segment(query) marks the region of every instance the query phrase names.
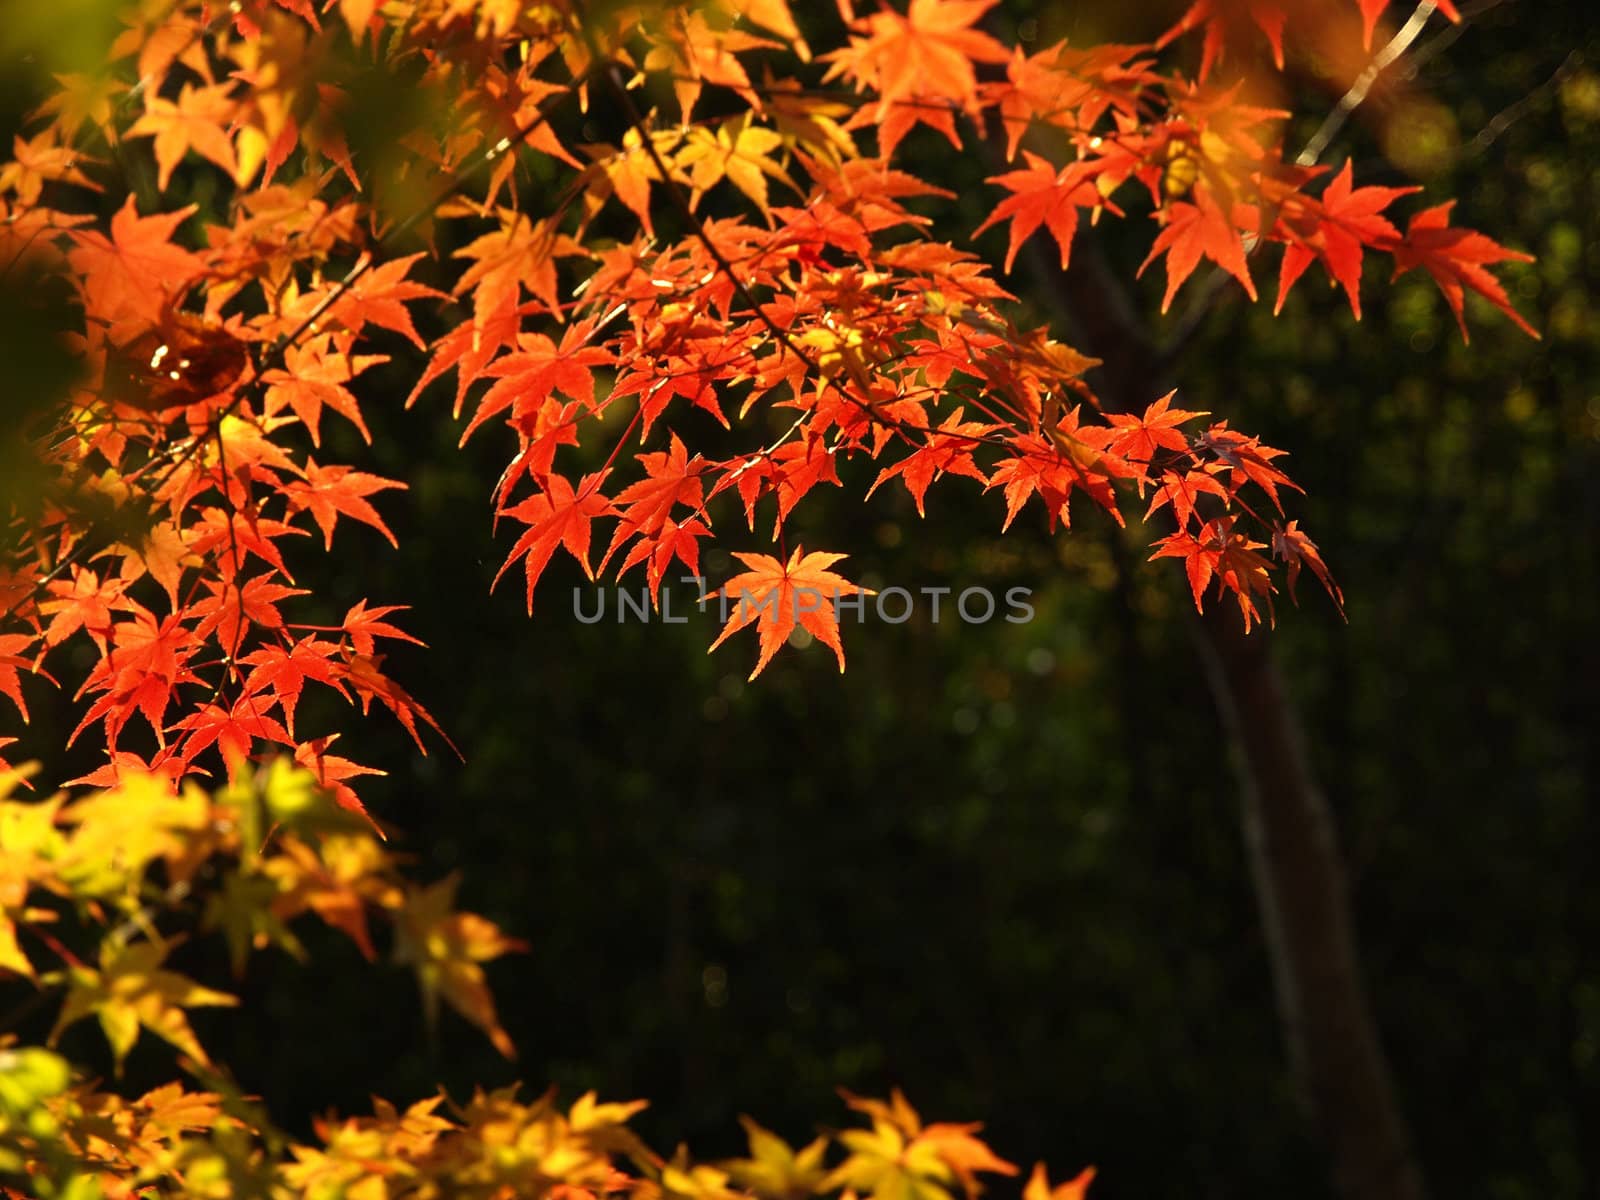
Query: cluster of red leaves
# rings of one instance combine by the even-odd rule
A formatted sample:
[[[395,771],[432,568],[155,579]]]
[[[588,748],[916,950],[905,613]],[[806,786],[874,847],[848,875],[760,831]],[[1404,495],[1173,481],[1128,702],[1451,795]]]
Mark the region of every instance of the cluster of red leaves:
[[[1489,267],[1520,256],[1448,221],[1448,203],[1413,215],[1403,235],[1385,213],[1408,189],[1355,186],[1348,164],[1313,196],[1322,169],[1284,161],[1281,113],[1240,103],[1238,87],[1207,80],[1242,6],[1204,0],[1158,45],[1010,50],[979,27],[993,0],[920,0],[859,15],[841,0],[839,45],[814,57],[784,0],[625,5],[339,1],[336,20],[307,0],[245,0],[229,9],[183,0],[133,10],[100,78],[67,77],[0,176],[0,261],[56,283],[82,312],[72,338],[83,367],[73,394],[23,431],[53,482],[40,506],[12,513],[0,577],[0,691],[23,707],[20,678],[76,638],[97,655],[79,688],[109,756],[97,784],[132,766],[183,776],[283,746],[355,806],[347,780],[365,769],[326,754],[327,735],[304,741],[294,718],[307,682],[393,712],[415,736],[433,717],[384,672],[380,644],[407,637],[384,607],[343,596],[341,622],[308,624],[289,563],[295,541],[316,529],[327,549],[344,519],[391,536],[370,497],[405,484],[316,458],[334,416],[368,438],[361,377],[407,343],[428,353],[407,403],[451,372],[466,438],[491,422],[508,428],[516,450],[491,494],[495,515],[522,527],[502,570],[522,563],[529,597],[558,548],[593,572],[592,525],[612,521],[598,569],[641,570],[653,595],[676,562],[696,573],[717,495],[737,491],[749,529],[765,505],[780,543],[794,507],[852,456],[881,462],[875,486],[898,479],[922,511],[931,484],[953,474],[1005,492],[1007,526],[1036,497],[1053,528],[1079,493],[1120,523],[1119,492],[1136,491],[1178,524],[1156,554],[1184,558],[1197,605],[1210,586],[1235,598],[1247,624],[1270,612],[1274,572],[1309,568],[1339,597],[1313,543],[1282,513],[1280,451],[1158,399],[1143,414],[1104,412],[1082,378],[1093,361],[1004,315],[1008,294],[977,255],[929,237],[926,207],[949,193],[894,166],[897,145],[920,123],[955,143],[995,127],[1024,165],[993,180],[1007,193],[986,225],[1009,222],[1008,262],[1044,226],[1067,264],[1082,212],[1119,214],[1142,191],[1155,226],[1148,262],[1166,258],[1167,302],[1205,259],[1255,293],[1248,259],[1257,243],[1282,243],[1279,302],[1314,259],[1345,289],[1359,317],[1359,274],[1367,250],[1432,274],[1459,319],[1468,288],[1517,318]],[[817,579],[850,590],[827,554],[750,555],[726,595],[790,598]],[[362,72],[403,84],[429,118],[384,141],[346,126]],[[97,207],[96,191],[124,192],[127,156],[148,153],[162,191],[208,176],[218,209]],[[798,619],[843,659],[833,610],[795,611],[762,605],[760,671]],[[1204,27],[1201,79],[1157,70],[1164,42]],[[412,318],[416,305],[459,306],[459,323],[426,344]],[[1285,8],[1251,0],[1249,17],[1279,47]],[[450,253],[385,253],[408,236]],[[657,84],[676,112],[639,111]],[[1369,36],[1383,5],[1362,0],[1359,15]],[[752,622],[742,607],[722,636]]]

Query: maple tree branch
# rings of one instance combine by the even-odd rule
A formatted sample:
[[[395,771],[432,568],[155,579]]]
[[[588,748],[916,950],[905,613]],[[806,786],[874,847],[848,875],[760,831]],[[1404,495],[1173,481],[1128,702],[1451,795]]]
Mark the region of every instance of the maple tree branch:
[[[1580,49],[1571,50],[1553,73],[1519,100],[1508,106],[1489,121],[1468,142],[1468,148],[1463,152],[1468,155],[1484,153],[1513,124],[1528,114],[1550,92],[1559,86],[1583,64],[1585,57]]]
[[[1463,36],[1478,17],[1504,4],[1515,3],[1517,0],[1477,0],[1479,2],[1459,8],[1460,21],[1451,25],[1417,48],[1407,61],[1401,77],[1407,81],[1413,80],[1425,64],[1450,47]]]
[[[1298,166],[1310,166],[1316,163],[1334,138],[1364,101],[1380,75],[1399,58],[1419,35],[1437,6],[1435,0],[1421,0],[1410,17],[1366,66],[1294,160]]]

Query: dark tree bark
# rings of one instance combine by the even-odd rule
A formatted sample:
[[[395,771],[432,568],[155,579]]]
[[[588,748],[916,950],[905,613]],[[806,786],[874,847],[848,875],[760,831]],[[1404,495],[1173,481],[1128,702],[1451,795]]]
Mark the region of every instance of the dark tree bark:
[[[1197,639],[1219,715],[1236,748],[1241,780],[1241,821],[1270,960],[1282,1032],[1295,1084],[1327,1154],[1340,1200],[1421,1200],[1426,1191],[1367,998],[1336,826],[1307,756],[1302,721],[1273,655],[1271,632],[1262,628],[1245,635],[1235,606],[1217,601],[1196,623]],[[1036,253],[1031,264],[1046,289],[1056,295],[1078,332],[1080,347],[1103,360],[1095,386],[1108,410],[1139,411],[1171,387],[1167,377],[1182,347],[1159,348],[1130,305],[1127,294],[1092,246],[1079,246],[1065,276]]]
[[[1220,715],[1241,758],[1241,819],[1272,969],[1279,1013],[1293,1074],[1329,1154],[1339,1195],[1347,1200],[1420,1200],[1425,1190],[1367,998],[1357,951],[1346,881],[1334,820],[1307,758],[1300,718],[1272,652],[1271,632],[1261,629],[1245,635],[1236,608],[1218,603],[1198,621],[1201,652]]]

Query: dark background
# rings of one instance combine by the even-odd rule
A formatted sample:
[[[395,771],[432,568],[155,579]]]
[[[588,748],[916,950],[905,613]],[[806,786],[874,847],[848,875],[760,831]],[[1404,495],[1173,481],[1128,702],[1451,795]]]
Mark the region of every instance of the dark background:
[[[304,554],[296,574],[337,612],[359,599],[413,605],[407,624],[431,649],[396,649],[389,664],[463,749],[419,755],[394,723],[305,706],[303,729],[347,728],[341,751],[391,772],[362,793],[426,878],[461,869],[463,900],[533,946],[488,968],[519,1062],[507,1063],[453,1014],[430,1037],[404,971],[365,967],[349,942],[311,928],[312,967],[270,954],[252,960],[238,1012],[198,1014],[208,1045],[290,1130],[305,1131],[309,1114],[520,1080],[653,1102],[637,1124],[660,1149],[687,1138],[701,1156],[735,1151],[741,1111],[795,1139],[844,1116],[835,1085],[875,1094],[897,1084],[932,1119],[982,1119],[1002,1156],[1101,1168],[1095,1196],[1322,1196],[1326,1172],[1292,1095],[1240,832],[1232,754],[1204,684],[1180,570],[1143,563],[1150,537],[1131,503],[1126,537],[1083,508],[1072,533],[1051,536],[1032,510],[1001,539],[1002,501],[959,478],[932,489],[925,522],[897,487],[860,502],[870,468],[809,502],[791,539],[850,553],[845,573],[871,586],[1032,588],[1032,623],[929,621],[847,627],[845,675],[822,646],[783,653],[752,685],[753,634],[706,654],[716,621],[581,625],[571,614],[577,567],[557,562],[526,617],[519,577],[488,593],[510,539],[491,536],[488,496],[508,449],[491,429],[458,454],[447,383],[405,414],[413,357],[366,377],[372,449],[351,438],[325,455],[409,482],[378,504],[402,543],[395,553],[370,529],[342,527],[331,559]],[[1600,1196],[1600,895],[1588,881],[1596,843],[1597,574],[1600,554],[1600,47],[1584,2],[1491,5],[1428,58],[1407,98],[1365,107],[1324,161],[1355,157],[1359,182],[1423,183],[1426,203],[1459,197],[1456,218],[1540,259],[1506,274],[1541,343],[1474,301],[1470,348],[1429,281],[1369,271],[1361,324],[1313,270],[1278,317],[1230,290],[1177,371],[1184,408],[1210,409],[1292,453],[1294,507],[1345,586],[1348,625],[1312,584],[1280,612],[1277,643],[1345,844],[1371,998],[1435,1196]],[[942,228],[958,240],[988,213],[987,167],[922,130],[906,143],[907,166],[965,196]],[[1006,3],[990,23],[1007,41],[1030,18],[1037,43],[1151,35],[1162,17],[1138,9],[1117,29],[1063,7]],[[1092,232],[1159,336],[1160,271],[1131,283],[1150,231],[1139,216]],[[56,773],[74,707],[41,688],[26,746]],[[765,550],[770,514],[747,536],[728,506],[707,574],[726,577],[726,549]],[[1012,281],[1033,321],[1059,316],[1021,268]],[[1296,146],[1333,101],[1306,80]],[[165,1052],[141,1043],[129,1078],[167,1071]],[[81,1058],[104,1052],[88,1024],[69,1046]],[[1254,267],[1264,292],[1275,285],[1276,251]],[[183,951],[191,974],[209,969],[199,946]],[[979,242],[998,260],[1004,233]]]

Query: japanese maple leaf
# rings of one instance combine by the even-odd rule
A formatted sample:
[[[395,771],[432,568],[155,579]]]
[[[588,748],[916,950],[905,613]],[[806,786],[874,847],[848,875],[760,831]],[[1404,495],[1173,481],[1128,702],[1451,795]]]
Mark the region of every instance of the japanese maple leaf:
[[[133,618],[114,624],[112,653],[98,662],[81,687],[79,694],[104,692],[79,723],[68,740],[69,746],[87,726],[104,718],[109,749],[115,750],[119,732],[135,712],[142,714],[150,724],[160,746],[165,747],[165,714],[177,686],[198,679],[188,665],[197,643],[193,633],[176,613],[161,618],[134,602],[126,602]]]
[[[1449,226],[1449,215],[1455,201],[1449,201],[1412,216],[1403,241],[1395,250],[1395,278],[1417,267],[1424,267],[1438,284],[1457,320],[1465,343],[1470,340],[1464,314],[1464,289],[1469,287],[1500,309],[1528,334],[1538,339],[1541,335],[1513,308],[1501,283],[1486,268],[1503,261],[1532,262],[1532,256],[1505,248],[1483,234],[1469,229]]]
[[[244,696],[228,709],[209,702],[178,722],[174,728],[189,731],[179,749],[184,761],[191,762],[214,742],[231,768],[235,768],[248,757],[251,747],[257,739],[293,747],[294,741],[282,724],[268,714],[270,702],[260,696]]]
[[[742,192],[764,213],[768,210],[768,176],[785,183],[793,192],[800,190],[770,155],[784,145],[784,137],[774,130],[750,123],[749,113],[725,122],[714,132],[702,126],[691,126],[688,144],[675,155],[676,166],[689,168],[692,187],[691,207],[696,207],[701,196],[724,177]]]
[[[369,711],[371,700],[376,699],[391,711],[413,738],[422,754],[428,753],[416,724],[418,717],[441,736],[452,749],[457,749],[430,712],[381,670],[382,656],[356,653],[336,667],[337,677],[353,687],[361,702],[363,715]]]
[[[752,457],[721,477],[710,493],[715,496],[730,486],[736,487],[744,506],[749,527],[753,530],[755,506],[760,498],[769,492],[777,496],[778,506],[773,536],[799,500],[818,484],[825,482],[840,486],[835,454],[818,439],[788,442],[770,454]]]
[[[214,632],[223,651],[231,656],[238,652],[246,628],[251,625],[267,629],[282,629],[285,621],[276,606],[278,601],[295,596],[310,594],[304,590],[273,583],[269,573],[254,577],[241,584],[236,579],[225,582],[208,579],[202,580],[212,595],[200,599],[191,606],[190,612],[202,618],[195,628],[196,639],[202,639]]]
[[[365,497],[386,489],[406,489],[406,484],[355,470],[345,465],[320,466],[308,456],[304,480],[290,480],[283,489],[292,511],[309,511],[325,536],[325,549],[330,549],[338,516],[344,515],[372,526],[384,535],[392,545],[397,545],[395,537]]]
[[[296,707],[307,678],[345,692],[335,676],[333,658],[339,648],[337,643],[310,636],[286,645],[269,644],[240,657],[238,661],[252,668],[245,681],[244,694],[248,696],[270,692],[270,702],[278,704],[283,711],[286,728],[293,734]]]
[[[1028,500],[1037,493],[1046,507],[1049,525],[1053,531],[1057,520],[1070,527],[1069,499],[1074,488],[1084,491],[1105,509],[1120,526],[1124,523],[1109,479],[1106,475],[1090,471],[1066,450],[1074,447],[1073,435],[1077,428],[1076,409],[1058,425],[1057,432],[1065,446],[1038,434],[1023,435],[1009,440],[1015,455],[1000,461],[986,484],[986,489],[1003,485],[1008,511],[1001,532],[1008,528]],[[1093,463],[1098,457],[1092,449],[1081,443],[1075,443],[1085,461]]]
[[[160,968],[176,941],[161,943],[139,941],[128,944],[107,937],[102,943],[98,971],[81,964],[69,968],[66,995],[47,1043],[54,1046],[62,1031],[85,1017],[96,1015],[111,1046],[118,1072],[144,1027],[199,1063],[208,1067],[210,1061],[195,1035],[184,1010],[200,1006],[233,1006],[237,998],[205,987],[182,975]]]
[[[712,532],[701,520],[691,518],[682,522],[668,519],[657,529],[639,537],[618,569],[619,576],[638,562],[645,561],[647,582],[653,604],[657,602],[659,587],[674,556],[694,575],[699,576],[699,538],[710,536]]]
[[[832,1191],[842,1186],[877,1200],[920,1194],[950,1200],[944,1185],[953,1175],[968,1196],[976,1196],[982,1190],[974,1174],[979,1171],[1016,1175],[1017,1167],[995,1155],[975,1134],[982,1128],[979,1124],[936,1123],[926,1126],[897,1088],[888,1102],[860,1097],[840,1089],[848,1105],[870,1117],[872,1129],[850,1129],[837,1136],[849,1156],[817,1186],[819,1191]]]
[[[1213,474],[1218,469],[1214,466],[1210,469],[1193,469],[1182,475],[1169,471],[1165,472],[1159,485],[1155,490],[1145,516],[1146,521],[1165,505],[1171,505],[1180,528],[1186,527],[1193,516],[1200,496],[1206,494],[1217,496],[1226,502],[1230,498],[1228,490]]]
[[[792,1200],[816,1194],[818,1185],[826,1173],[825,1156],[829,1143],[827,1136],[820,1136],[798,1151],[791,1147],[778,1136],[746,1116],[739,1119],[746,1132],[750,1153],[750,1158],[730,1161],[724,1165],[734,1180],[759,1196],[786,1198]]]
[[[530,614],[535,586],[557,545],[563,545],[580,563],[591,580],[594,575],[589,563],[590,527],[593,518],[613,514],[615,506],[598,490],[606,471],[584,476],[576,490],[564,477],[553,473],[545,479],[545,490],[498,514],[518,519],[529,526],[513,548],[491,585],[491,589],[517,560],[526,556],[527,606]]]
[[[513,1057],[515,1052],[511,1040],[500,1024],[481,964],[506,953],[527,950],[526,944],[505,935],[496,925],[477,914],[453,911],[459,877],[453,874],[431,886],[410,891],[396,919],[395,961],[415,967],[423,993],[424,1013],[431,1027],[437,1020],[438,1003],[441,998],[469,1021],[480,1028],[504,1056]]]
[[[611,153],[598,161],[598,172],[592,176],[591,187],[592,191],[591,208],[603,204],[608,191],[635,215],[647,236],[654,237],[650,199],[651,183],[661,181],[661,174],[651,153],[637,129],[630,128],[624,135],[622,148],[603,147]],[[652,145],[661,138],[659,133],[651,132]],[[676,134],[670,136],[675,142]]]
[[[383,619],[392,613],[406,611],[407,606],[392,605],[367,608],[365,600],[360,600],[349,609],[341,625],[342,632],[350,638],[352,645],[358,654],[369,655],[374,654],[376,638],[381,637],[402,641],[421,646],[423,642]]]
[[[62,181],[97,191],[104,190],[79,170],[79,164],[89,161],[82,153],[69,146],[60,145],[61,130],[51,125],[28,141],[19,135],[14,138],[12,160],[0,166],[0,189],[14,193],[16,201],[22,205],[32,206],[37,203],[46,181]]]
[[[386,355],[353,356],[338,353],[332,349],[329,335],[323,334],[299,346],[289,346],[283,353],[284,366],[267,371],[262,377],[268,388],[265,399],[265,414],[272,416],[288,406],[305,424],[314,444],[320,446],[320,420],[324,407],[332,408],[355,424],[370,445],[371,435],[362,417],[358,400],[344,385],[370,366],[389,361]]]
[[[359,334],[368,323],[400,333],[421,350],[425,345],[416,330],[406,301],[428,298],[442,298],[443,294],[435,289],[404,278],[411,266],[424,255],[420,252],[369,268],[347,286],[329,310],[329,315],[351,332]]]
[[[537,310],[537,305],[517,306],[506,296],[500,307],[485,314],[483,319],[459,324],[435,342],[433,355],[405,402],[408,410],[429,384],[453,368],[457,370],[457,385],[452,415],[459,418],[469,385],[482,376],[486,367],[502,347],[513,343],[520,329],[522,315]]]
[[[1287,524],[1274,530],[1272,541],[1272,553],[1287,563],[1287,581],[1291,597],[1295,599],[1295,585],[1302,566],[1308,566],[1334,600],[1340,614],[1344,615],[1342,590],[1334,580],[1317,547],[1298,527],[1298,520],[1289,520]]]
[[[1273,587],[1269,574],[1270,564],[1256,552],[1265,546],[1232,531],[1236,517],[1228,516],[1205,522],[1197,536],[1182,530],[1155,543],[1156,549],[1150,558],[1174,557],[1183,559],[1197,610],[1203,610],[1203,595],[1212,581],[1216,581],[1220,592],[1232,591],[1238,601],[1246,633],[1260,617],[1252,596],[1259,594],[1267,601],[1270,616]]]
[[[1330,276],[1345,289],[1356,320],[1361,318],[1359,290],[1364,245],[1390,247],[1401,238],[1397,229],[1380,213],[1397,198],[1421,190],[1415,187],[1390,188],[1371,186],[1353,189],[1351,164],[1348,159],[1337,176],[1331,181],[1318,202],[1316,231],[1308,241],[1295,240],[1287,244],[1282,262],[1275,313],[1280,311],[1289,290],[1316,257],[1322,260]]]
[[[1161,48],[1198,27],[1205,26],[1199,79],[1204,82],[1212,69],[1225,56],[1229,37],[1236,37],[1246,19],[1254,23],[1269,41],[1276,66],[1281,70],[1284,64],[1282,37],[1287,18],[1285,8],[1275,0],[1196,0],[1175,25],[1162,35],[1155,45]]]
[[[869,497],[876,488],[889,479],[898,476],[913,497],[919,516],[925,516],[924,499],[927,489],[937,477],[946,473],[965,475],[987,485],[990,478],[973,462],[972,451],[980,444],[979,439],[998,428],[991,424],[962,421],[963,407],[957,406],[938,429],[928,433],[927,444],[916,449],[905,458],[882,470],[867,493]]]
[[[111,606],[120,596],[126,585],[123,580],[113,578],[102,581],[96,572],[74,565],[71,580],[53,580],[48,587],[53,598],[40,603],[40,613],[52,618],[45,632],[46,645],[57,645],[82,628],[104,651],[111,628]]]
[[[124,553],[123,579],[130,582],[145,571],[165,589],[172,604],[177,607],[179,586],[185,567],[200,566],[203,560],[185,540],[182,529],[173,521],[164,521],[153,524],[145,534],[137,551],[130,549]]]
[[[668,27],[670,31],[654,45],[643,63],[644,72],[664,71],[673,77],[673,87],[686,127],[692,124],[692,113],[706,83],[732,89],[754,109],[760,109],[760,101],[737,54],[761,48],[779,49],[781,44],[736,29],[714,27],[696,7],[678,15]]]
[[[219,166],[243,185],[233,146],[224,127],[233,121],[240,107],[239,102],[226,94],[234,84],[230,83],[204,87],[184,84],[176,101],[146,93],[145,114],[128,130],[127,137],[154,136],[154,149],[158,167],[158,187],[165,192],[173,171],[191,149]]]
[[[950,101],[969,112],[977,111],[976,62],[1005,63],[1011,55],[996,39],[972,27],[999,0],[912,0],[904,15],[886,6],[854,23],[850,46],[825,56],[832,64],[825,79],[846,75],[858,83],[877,88],[880,100],[872,111],[872,119],[881,121],[897,102],[917,99]]]
[[[1139,276],[1159,256],[1166,252],[1167,285],[1161,312],[1167,312],[1178,289],[1188,279],[1203,257],[1214,261],[1239,280],[1252,300],[1256,299],[1256,291],[1250,276],[1240,232],[1210,194],[1209,188],[1202,182],[1193,190],[1194,202],[1174,202],[1166,212],[1166,224],[1153,243],[1149,254],[1138,270]]]
[[[311,771],[323,787],[331,792],[336,803],[348,810],[365,816],[366,809],[346,780],[366,775],[383,776],[388,772],[361,765],[345,758],[328,754],[326,749],[338,738],[339,734],[331,734],[297,746],[294,753],[295,762]]]
[[[205,268],[201,258],[171,243],[172,233],[197,210],[195,204],[171,213],[142,218],[138,214],[132,193],[112,218],[110,238],[94,230],[74,231],[71,236],[76,246],[68,254],[69,262],[81,282],[88,312],[115,325],[130,320],[158,324],[165,308],[185,290]]]
[[[34,634],[0,634],[0,695],[5,695],[13,701],[20,711],[25,723],[30,719],[21,688],[18,667],[25,668],[31,672],[35,670],[35,660],[18,653],[33,646],[37,640]]]
[[[476,259],[452,288],[452,295],[472,294],[475,336],[479,336],[503,306],[518,307],[519,288],[524,288],[550,312],[559,311],[558,284],[555,259],[562,256],[584,255],[588,252],[571,237],[559,231],[555,217],[535,222],[513,210],[501,209],[502,229],[480,237],[455,252],[454,257]]]
[[[681,439],[673,433],[669,451],[637,455],[647,474],[647,478],[630,485],[615,496],[614,504],[620,511],[620,520],[598,569],[603,572],[608,561],[624,541],[635,535],[656,533],[665,525],[673,509],[681,503],[696,511],[703,511],[703,482],[700,475],[709,467],[697,454],[691,459]]]
[[[974,231],[974,237],[1008,217],[1011,224],[1005,269],[1008,273],[1022,244],[1043,224],[1058,243],[1062,271],[1069,267],[1071,245],[1079,223],[1078,208],[1100,206],[1106,202],[1090,179],[1093,167],[1083,162],[1073,162],[1059,169],[1042,157],[1023,149],[1028,167],[988,178],[988,182],[999,184],[1015,194],[1001,202],[987,220]]]
[[[195,535],[189,547],[197,556],[214,558],[221,571],[229,576],[243,570],[252,554],[276,568],[286,579],[293,580],[274,538],[291,535],[308,536],[307,531],[286,523],[259,517],[243,512],[228,513],[218,508],[208,508],[202,511],[202,521],[194,527]]]
[[[827,569],[847,555],[823,552],[805,553],[798,544],[786,563],[768,555],[739,553],[733,555],[751,569],[734,577],[710,596],[722,596],[734,602],[733,610],[723,630],[707,651],[713,651],[733,633],[757,621],[761,655],[749,679],[754,680],[793,631],[797,623],[835,652],[842,673],[845,662],[833,603],[845,595],[875,595]]]
[[[1176,426],[1208,414],[1169,408],[1170,399],[1177,393],[1173,391],[1151,404],[1142,416],[1124,413],[1109,413],[1106,418],[1116,431],[1109,439],[1108,450],[1135,462],[1148,463],[1158,449],[1167,449],[1182,453],[1189,448],[1189,440]]]
[[[1095,1167],[1087,1167],[1076,1176],[1052,1187],[1049,1183],[1045,1163],[1039,1162],[1035,1167],[1023,1191],[1023,1200],[1086,1200],[1088,1189],[1097,1172]]]
[[[1262,444],[1259,440],[1226,428],[1226,422],[1219,422],[1194,440],[1193,447],[1198,452],[1214,454],[1221,464],[1230,469],[1229,494],[1234,495],[1248,483],[1253,483],[1266,492],[1279,512],[1283,512],[1278,490],[1279,485],[1298,491],[1304,491],[1283,472],[1272,464],[1273,460],[1283,456],[1285,452]]]
[[[596,397],[592,367],[613,362],[611,353],[590,343],[595,322],[585,319],[564,331],[560,344],[539,333],[522,333],[517,340],[519,349],[496,360],[486,373],[499,380],[485,393],[459,441],[463,446],[473,432],[492,416],[509,407],[516,422],[536,415],[554,391],[592,408]]]
[[[1364,32],[1364,45],[1370,49],[1373,34],[1378,21],[1391,4],[1391,0],[1358,0],[1362,15]],[[1452,22],[1460,23],[1461,16],[1453,0],[1436,0],[1435,8]]]

